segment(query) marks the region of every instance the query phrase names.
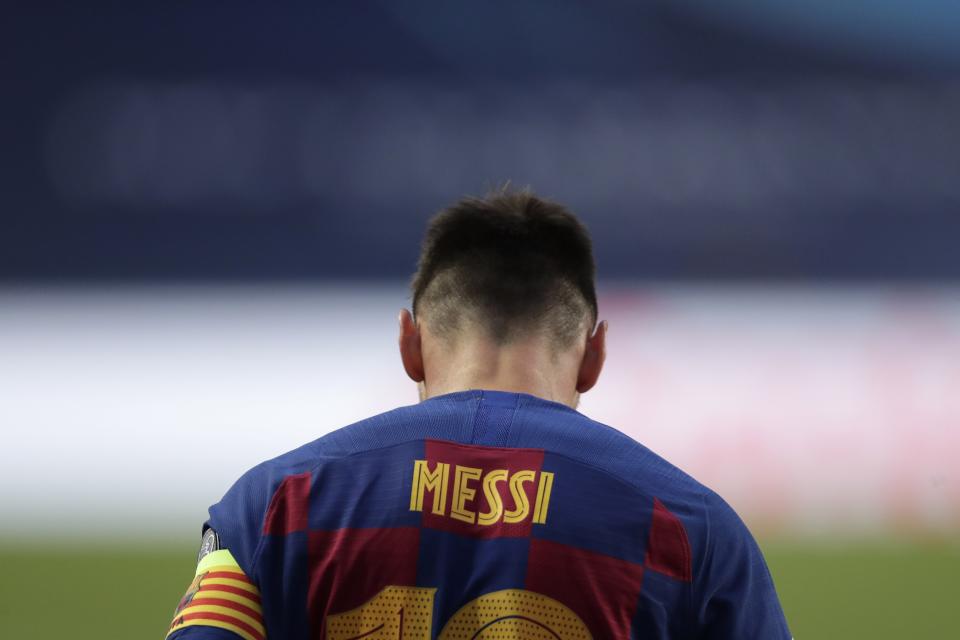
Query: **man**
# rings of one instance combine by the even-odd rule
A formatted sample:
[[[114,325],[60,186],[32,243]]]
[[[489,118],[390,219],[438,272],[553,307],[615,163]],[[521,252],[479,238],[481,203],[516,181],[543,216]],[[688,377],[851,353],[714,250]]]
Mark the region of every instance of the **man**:
[[[225,639],[387,638],[618,639],[635,638],[786,639],[790,637],[763,555],[740,519],[717,495],[630,438],[577,412],[578,397],[595,385],[604,363],[607,324],[598,322],[591,243],[584,227],[567,209],[524,192],[502,191],[483,199],[466,198],[438,215],[429,225],[412,288],[412,312],[400,312],[399,354],[407,374],[419,387],[421,401],[343,428],[248,471],[211,510],[204,528],[197,575],[177,609],[168,637],[172,640]]]

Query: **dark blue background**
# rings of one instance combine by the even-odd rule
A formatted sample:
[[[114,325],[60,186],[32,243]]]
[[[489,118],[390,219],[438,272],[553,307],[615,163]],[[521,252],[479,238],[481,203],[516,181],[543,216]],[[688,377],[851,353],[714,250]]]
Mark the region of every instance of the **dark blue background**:
[[[753,14],[749,1],[701,14],[691,2],[606,2],[397,2],[179,3],[24,3],[6,8],[0,24],[0,216],[0,279],[7,282],[253,280],[403,277],[413,269],[423,224],[431,213],[464,192],[477,193],[508,178],[572,205],[594,232],[601,276],[649,279],[956,279],[960,274],[955,240],[960,236],[959,38],[949,38],[960,11],[939,0],[925,0],[872,16],[869,3],[852,3],[843,15],[812,2],[808,21],[769,8]]]

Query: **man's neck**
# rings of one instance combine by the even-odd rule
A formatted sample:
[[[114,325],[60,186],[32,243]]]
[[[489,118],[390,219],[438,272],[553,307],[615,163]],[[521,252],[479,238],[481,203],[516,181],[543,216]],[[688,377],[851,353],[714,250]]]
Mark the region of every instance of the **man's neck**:
[[[427,359],[426,380],[421,386],[421,399],[472,389],[480,389],[528,394],[575,407],[579,397],[575,390],[576,377],[572,378],[568,370],[576,371],[574,362],[569,362],[571,355],[553,353],[549,346],[532,342],[526,342],[503,346],[478,341],[449,347]]]

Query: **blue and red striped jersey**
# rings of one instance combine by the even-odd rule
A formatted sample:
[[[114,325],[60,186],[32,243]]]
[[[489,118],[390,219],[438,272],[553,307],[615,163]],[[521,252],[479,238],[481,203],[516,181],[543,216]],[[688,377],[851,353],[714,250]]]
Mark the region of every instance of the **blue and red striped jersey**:
[[[474,390],[436,397],[366,419],[249,470],[210,511],[208,523],[241,574],[230,577],[228,566],[205,559],[171,629],[170,640],[241,637],[246,640],[495,638],[646,639],[684,638],[789,640],[790,636],[764,557],[742,520],[719,496],[631,438],[566,406],[525,394]]]

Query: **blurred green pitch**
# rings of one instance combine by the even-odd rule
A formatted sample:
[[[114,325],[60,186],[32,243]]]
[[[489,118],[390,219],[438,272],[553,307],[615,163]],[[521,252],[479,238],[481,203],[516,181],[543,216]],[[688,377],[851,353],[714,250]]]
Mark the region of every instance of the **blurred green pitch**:
[[[854,639],[934,639],[955,637],[960,629],[960,547],[942,544],[769,542],[763,545],[793,632],[798,640]],[[0,541],[0,637],[22,640],[68,638],[72,640],[114,638],[162,638],[176,603],[193,576],[195,544],[171,544],[162,548],[145,542],[141,549],[128,546],[70,547],[49,543],[20,544]]]

